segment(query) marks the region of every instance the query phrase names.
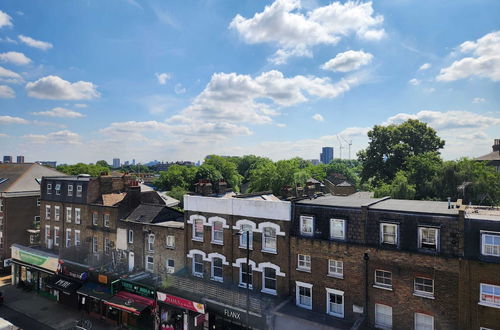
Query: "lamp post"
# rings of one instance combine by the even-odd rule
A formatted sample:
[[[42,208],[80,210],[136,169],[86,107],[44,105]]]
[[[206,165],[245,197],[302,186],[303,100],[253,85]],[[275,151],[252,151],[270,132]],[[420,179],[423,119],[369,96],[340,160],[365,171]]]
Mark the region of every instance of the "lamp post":
[[[252,273],[251,266],[249,263],[250,251],[250,231],[248,230],[244,231],[242,230],[237,233],[238,236],[243,236],[246,232],[246,263],[247,267],[246,288],[247,293],[246,298],[246,321],[247,329],[250,329],[249,319],[250,299],[250,284],[249,282],[251,271]]]

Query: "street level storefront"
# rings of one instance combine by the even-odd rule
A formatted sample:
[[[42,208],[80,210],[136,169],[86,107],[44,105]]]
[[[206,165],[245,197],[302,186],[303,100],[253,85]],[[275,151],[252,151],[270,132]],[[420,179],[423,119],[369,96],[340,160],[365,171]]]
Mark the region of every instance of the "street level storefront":
[[[246,310],[208,299],[205,299],[208,313],[209,323],[209,329],[230,329],[232,330],[247,329],[247,314]],[[248,314],[248,322],[251,329],[267,329],[267,323],[266,316],[255,313],[250,311]]]
[[[28,291],[32,290],[43,296],[44,296],[57,301],[57,298],[53,289],[47,286],[47,284],[56,273],[59,265],[59,259],[57,255],[36,249],[16,244],[11,245],[11,258],[12,262],[11,266],[12,284],[17,286],[21,289]]]
[[[111,289],[112,297],[103,301],[106,306],[106,311],[105,316],[110,324],[124,326],[130,329],[154,329],[156,309],[155,290],[148,286],[120,279],[111,283]]]
[[[106,315],[106,308],[103,301],[110,299],[112,295],[110,290],[107,286],[100,284],[92,282],[86,282],[81,288],[77,290],[77,294],[79,295],[79,299],[81,308],[92,316],[98,318]]]
[[[157,292],[157,298],[160,315],[160,330],[204,329],[203,328],[205,321],[205,308],[204,304],[199,303],[162,292]]]
[[[69,306],[77,308],[78,306],[78,297],[76,292],[82,285],[84,283],[73,278],[60,274],[50,277],[47,281],[46,286],[52,290],[54,297],[56,295],[57,301]]]

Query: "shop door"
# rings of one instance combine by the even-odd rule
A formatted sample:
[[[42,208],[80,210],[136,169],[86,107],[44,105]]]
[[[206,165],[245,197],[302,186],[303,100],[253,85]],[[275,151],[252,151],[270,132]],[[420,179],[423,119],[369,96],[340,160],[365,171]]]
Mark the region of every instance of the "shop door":
[[[129,272],[133,271],[134,265],[134,252],[129,252],[128,267],[129,265]]]
[[[128,324],[128,313],[123,311],[121,311],[121,324],[127,326]]]

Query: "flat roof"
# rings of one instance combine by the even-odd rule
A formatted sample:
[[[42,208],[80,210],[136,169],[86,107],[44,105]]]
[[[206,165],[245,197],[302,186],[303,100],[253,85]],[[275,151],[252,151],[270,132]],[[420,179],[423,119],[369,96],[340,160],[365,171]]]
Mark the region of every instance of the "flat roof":
[[[401,212],[418,213],[428,213],[446,215],[458,215],[459,211],[459,208],[448,209],[448,202],[440,201],[411,200],[393,199],[387,199],[371,206],[370,205],[370,209],[377,210],[397,211]]]
[[[52,180],[71,181],[91,181],[89,180],[95,177],[75,175],[73,176],[44,176],[44,179]]]
[[[324,196],[321,196],[314,199],[306,199],[295,202],[298,204],[316,205],[327,206],[341,207],[352,208],[361,208],[362,206],[374,204],[385,199],[383,198],[372,198],[345,196],[341,196],[328,195]]]

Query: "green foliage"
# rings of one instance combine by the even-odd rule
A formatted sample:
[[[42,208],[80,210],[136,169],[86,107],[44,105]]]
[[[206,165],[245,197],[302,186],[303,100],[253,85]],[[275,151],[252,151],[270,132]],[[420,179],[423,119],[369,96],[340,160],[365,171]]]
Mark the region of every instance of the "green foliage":
[[[88,174],[92,176],[98,176],[102,173],[109,173],[109,168],[98,165],[90,164],[78,163],[73,165],[61,165],[57,166],[57,170],[64,173],[69,175],[73,175]]]
[[[171,190],[167,192],[167,195],[180,201],[179,207],[180,206],[182,209],[183,205],[183,197],[188,191],[185,189],[179,186],[176,186],[171,189]]]
[[[100,160],[96,162],[96,165],[103,167],[110,168],[110,165],[104,160]]]
[[[156,188],[163,191],[167,191],[172,189],[177,186],[186,190],[192,189],[195,179],[197,168],[189,166],[184,166],[175,164],[175,165],[170,166],[166,172],[160,172],[160,176],[154,183]]]
[[[391,196],[391,198],[402,199],[414,199],[416,192],[415,186],[409,183],[408,179],[403,171],[399,171],[396,175],[393,181],[389,184],[383,184],[374,191],[374,196],[377,197]]]
[[[222,177],[228,184],[231,187],[238,192],[242,182],[243,176],[239,174],[237,169],[237,165],[233,162],[223,157],[215,155],[211,155],[206,158],[203,165],[212,166],[219,172]]]

